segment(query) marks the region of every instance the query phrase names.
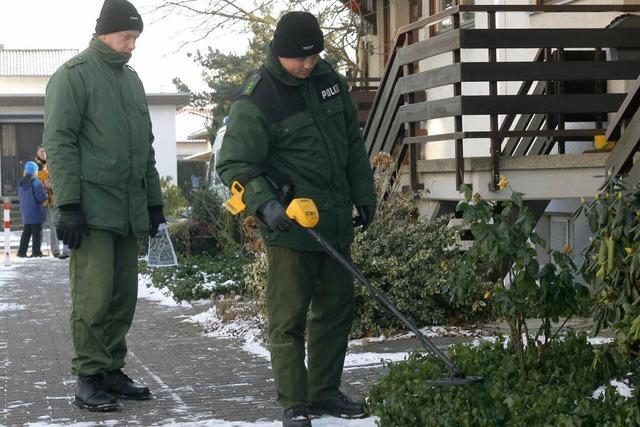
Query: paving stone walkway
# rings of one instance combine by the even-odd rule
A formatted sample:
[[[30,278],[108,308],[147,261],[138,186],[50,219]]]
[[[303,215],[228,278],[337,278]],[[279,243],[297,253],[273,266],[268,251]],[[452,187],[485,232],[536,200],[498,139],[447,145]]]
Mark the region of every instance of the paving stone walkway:
[[[280,420],[281,412],[274,401],[274,387],[268,360],[242,350],[242,342],[237,339],[225,339],[206,336],[197,324],[183,322],[183,318],[206,310],[208,306],[184,307],[168,307],[140,298],[133,326],[128,336],[129,352],[125,371],[133,378],[150,386],[155,397],[152,401],[138,402],[121,401],[122,411],[103,414],[89,413],[75,408],[72,404],[76,380],[70,371],[70,339],[68,329],[68,260],[47,259],[14,259],[12,267],[0,267],[0,425],[13,426],[33,424],[40,425],[166,425],[203,422],[212,419],[247,422]],[[366,387],[376,381],[382,373],[382,368],[345,369],[343,389],[359,397],[366,395]]]

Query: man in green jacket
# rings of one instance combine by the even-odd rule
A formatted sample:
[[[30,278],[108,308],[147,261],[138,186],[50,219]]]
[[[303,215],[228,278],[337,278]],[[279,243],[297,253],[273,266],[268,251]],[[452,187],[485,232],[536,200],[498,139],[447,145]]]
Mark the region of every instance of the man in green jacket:
[[[284,407],[283,426],[310,426],[310,415],[328,414],[352,419],[364,415],[362,405],[348,398],[339,389],[349,331],[352,323],[354,304],[353,278],[339,263],[324,253],[319,245],[285,215],[281,188],[288,187],[292,196],[311,198],[318,207],[320,220],[316,230],[347,257],[354,234],[352,215],[354,204],[358,212],[358,224],[366,228],[373,219],[376,203],[372,172],[356,117],[356,112],[345,82],[318,54],[324,49],[324,38],[316,18],[307,12],[288,12],[277,24],[266,62],[256,75],[248,79],[239,97],[232,106],[217,168],[218,173],[227,186],[236,180],[245,186],[244,199],[250,213],[257,216],[265,226],[261,230],[268,257],[267,305],[271,359],[279,403]],[[305,333],[308,318],[308,369],[305,365]]]
[[[91,411],[110,411],[118,409],[116,397],[136,399],[149,399],[151,394],[148,388],[135,383],[123,372],[127,347],[125,338],[133,319],[137,297],[137,237],[156,234],[159,224],[164,223],[159,177],[155,165],[151,124],[144,88],[136,73],[127,64],[143,26],[141,17],[133,5],[125,0],[105,0],[89,48],[68,61],[55,72],[46,89],[44,139],[51,171],[51,178],[60,211],[57,236],[71,248],[70,266],[71,304],[70,324],[73,347],[72,370],[78,377],[74,404]]]

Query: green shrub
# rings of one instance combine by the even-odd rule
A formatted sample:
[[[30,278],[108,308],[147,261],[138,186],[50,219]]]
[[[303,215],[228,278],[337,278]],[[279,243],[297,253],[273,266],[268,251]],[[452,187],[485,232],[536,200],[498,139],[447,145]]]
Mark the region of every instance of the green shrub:
[[[602,328],[611,327],[616,335],[616,341],[622,354],[636,357],[640,355],[640,185],[628,186],[618,177],[609,175],[593,201],[583,203],[576,213],[578,216],[583,210],[594,236],[583,252],[584,260],[581,270],[584,279],[594,287],[594,305],[595,334]]]
[[[487,295],[493,302],[498,313],[510,325],[511,337],[520,360],[522,370],[527,369],[524,351],[536,354],[540,363],[545,364],[545,351],[552,337],[551,322],[558,322],[560,317],[569,317],[577,312],[583,295],[587,293],[587,288],[575,280],[577,269],[569,255],[570,247],[561,252],[549,251],[551,262],[541,267],[537,260],[536,245],[545,248],[546,243],[533,232],[536,221],[530,210],[524,205],[522,193],[513,192],[509,201],[499,202],[486,201],[478,193],[472,197],[470,188],[463,184],[462,189],[465,193],[465,200],[460,203],[458,209],[463,212],[463,218],[469,225],[474,237],[474,244],[462,261],[456,266],[452,281],[452,291],[466,293],[477,286],[477,266],[483,266],[496,278],[493,288]],[[535,340],[539,345],[526,347],[521,337],[529,335],[526,318],[541,318],[541,326],[535,333]]]
[[[163,202],[163,209],[165,216],[172,217],[178,217],[183,211],[187,207],[188,203],[182,191],[179,187],[172,183],[172,177],[167,176],[162,178],[161,179],[161,186]]]
[[[189,161],[185,160],[177,161],[177,185],[188,198],[193,194],[194,190],[192,186],[191,176],[199,177],[200,187],[206,186],[206,171],[207,165],[205,161],[191,160]]]
[[[255,254],[251,262],[246,264],[243,271],[244,281],[243,295],[249,296],[256,300],[258,311],[266,319],[266,296],[267,278],[268,266],[266,253],[263,251]]]
[[[448,227],[449,217],[441,217],[431,221],[424,221],[419,218],[417,204],[418,194],[403,193],[395,196],[380,207],[375,221],[366,232],[357,234],[352,250],[353,261],[374,286],[381,290],[398,309],[416,322],[419,327],[426,325],[470,322],[477,322],[492,317],[491,309],[482,298],[488,288],[488,284],[481,280],[462,297],[452,302],[452,295],[446,291],[451,268],[459,262],[461,255],[454,247],[458,243],[460,230],[455,227]],[[355,337],[393,333],[407,328],[381,308],[365,288],[358,283],[356,287],[356,313],[351,335]]]
[[[139,267],[141,274],[149,274],[154,287],[169,289],[176,301],[190,301],[208,298],[213,295],[221,295],[240,292],[244,285],[243,266],[247,261],[242,254],[238,253],[232,256],[219,256],[215,257],[203,256],[178,256],[178,267],[150,268],[142,261]]]
[[[463,386],[432,386],[426,383],[427,379],[446,377],[447,373],[441,362],[432,357],[414,354],[407,361],[390,365],[388,375],[369,391],[369,410],[380,419],[380,426],[409,427],[426,426],[604,426],[640,425],[640,413],[638,391],[640,368],[637,360],[620,366],[615,373],[619,379],[626,374],[635,390],[633,398],[625,399],[608,387],[604,400],[591,399],[594,390],[605,382],[590,368],[594,352],[584,336],[567,335],[563,341],[555,340],[546,351],[548,363],[541,367],[532,353],[528,352],[527,362],[531,367],[526,377],[519,368],[519,361],[512,345],[505,346],[501,338],[495,344],[485,343],[477,348],[459,344],[449,350],[449,354],[466,375],[478,375],[484,377],[484,382]]]

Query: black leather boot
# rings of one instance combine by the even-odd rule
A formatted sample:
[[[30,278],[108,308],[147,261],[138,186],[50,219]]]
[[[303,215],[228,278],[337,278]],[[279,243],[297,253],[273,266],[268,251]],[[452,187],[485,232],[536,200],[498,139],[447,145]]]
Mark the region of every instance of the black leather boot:
[[[99,376],[93,375],[95,376],[78,376],[74,404],[79,407],[87,410],[91,412],[106,412],[118,410],[118,403],[113,397],[106,393],[102,387],[101,381]]]
[[[128,399],[141,400],[146,400],[152,397],[151,393],[147,387],[135,383],[125,374],[120,369],[108,372],[107,371],[102,379],[102,385],[107,392],[115,396]]]
[[[311,421],[308,412],[307,408],[303,406],[298,406],[289,408],[284,411],[282,422],[284,427],[311,427]]]
[[[340,391],[336,395],[330,398],[320,402],[314,402],[310,404],[309,411],[314,416],[330,415],[335,417],[351,419],[356,418],[363,418],[367,416],[362,404],[353,400]]]

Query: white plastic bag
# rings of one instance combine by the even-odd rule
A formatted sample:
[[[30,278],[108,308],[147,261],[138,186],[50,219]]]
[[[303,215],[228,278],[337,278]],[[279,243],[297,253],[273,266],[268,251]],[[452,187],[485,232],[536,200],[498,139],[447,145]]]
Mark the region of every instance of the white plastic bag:
[[[169,236],[167,227],[165,223],[159,225],[157,233],[155,237],[149,237],[149,241],[147,257],[147,265],[150,267],[164,267],[177,266],[178,264],[177,259],[171,240]]]

